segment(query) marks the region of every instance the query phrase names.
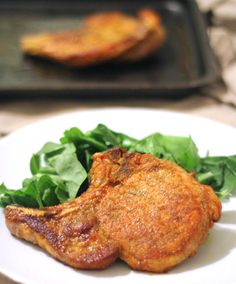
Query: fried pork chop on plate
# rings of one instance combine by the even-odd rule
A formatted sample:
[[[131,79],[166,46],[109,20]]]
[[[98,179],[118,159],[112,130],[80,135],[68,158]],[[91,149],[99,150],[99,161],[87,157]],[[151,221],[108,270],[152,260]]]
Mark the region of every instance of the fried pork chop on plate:
[[[74,30],[50,33],[44,33],[36,35],[27,35],[22,37],[21,42],[21,47],[24,53],[33,56],[45,58],[71,66],[76,67],[84,67],[113,60],[122,61],[137,61],[149,56],[158,50],[165,40],[165,33],[161,23],[160,17],[154,10],[144,9],[139,12],[137,17],[127,15],[120,12],[109,12],[92,15],[86,18],[82,27]]]
[[[6,224],[13,235],[38,245],[57,259],[73,267],[81,269],[103,269],[119,258],[126,262],[133,269],[146,271],[161,272],[168,270],[197,253],[200,246],[205,240],[213,223],[220,218],[221,210],[221,204],[211,188],[201,184],[190,174],[171,161],[162,160],[148,154],[129,153],[118,148],[95,154],[93,158],[93,163],[90,173],[90,185],[86,192],[76,199],[61,205],[40,209],[35,209],[13,206],[6,206],[5,211]]]

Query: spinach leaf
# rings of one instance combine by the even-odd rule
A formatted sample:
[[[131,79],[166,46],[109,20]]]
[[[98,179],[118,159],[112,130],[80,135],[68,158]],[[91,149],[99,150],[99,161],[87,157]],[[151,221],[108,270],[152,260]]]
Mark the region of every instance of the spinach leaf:
[[[65,144],[63,145],[49,142],[42,147],[42,149],[32,156],[30,163],[30,168],[33,175],[32,178],[25,179],[22,183],[22,188],[18,190],[13,190],[7,189],[3,183],[0,187],[0,205],[5,206],[9,204],[16,203],[24,206],[33,207],[40,207],[55,205],[59,203],[63,203],[76,197],[81,186],[87,178],[87,172],[81,164],[77,157],[76,148],[72,143]]]
[[[236,155],[225,157],[222,156],[216,157],[206,157],[201,159],[199,167],[197,171],[197,178],[201,183],[209,185],[213,187],[217,194],[221,198],[226,198],[231,196],[232,191],[236,189]]]
[[[125,134],[113,131],[104,125],[102,124],[98,124],[96,128],[94,130],[87,132],[87,135],[92,138],[93,138],[107,146],[107,148],[111,148],[117,146],[121,147],[122,148],[129,148],[133,143],[137,141],[137,140]]]
[[[105,151],[107,148],[105,144],[95,139],[89,135],[84,134],[79,128],[74,127],[70,129],[65,131],[64,134],[64,135],[60,140],[62,144],[72,143],[78,148],[86,149],[87,148],[91,147],[95,149],[97,150],[95,151]]]
[[[41,203],[40,201],[38,204],[38,196],[36,192],[35,193],[35,188],[30,182],[28,186],[28,187],[19,190],[15,190],[9,189],[3,184],[0,185],[0,204],[1,206],[5,206],[11,204],[18,204],[29,207],[40,207]],[[30,193],[28,189],[28,188],[30,188]]]
[[[196,146],[191,137],[183,137],[169,136],[163,135],[159,133],[155,133],[143,139],[132,144],[129,148],[130,151],[142,153],[149,153],[160,158],[171,160],[175,162],[190,172],[196,169],[200,162],[200,158],[198,154],[198,150]]]

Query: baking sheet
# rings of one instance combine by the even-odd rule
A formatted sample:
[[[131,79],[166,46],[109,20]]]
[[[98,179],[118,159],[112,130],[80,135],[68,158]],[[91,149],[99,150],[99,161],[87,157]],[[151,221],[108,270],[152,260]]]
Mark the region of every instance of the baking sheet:
[[[149,0],[143,1],[139,0],[133,1],[115,1],[103,0],[87,2],[81,0],[75,1],[14,1],[0,1],[0,95],[5,97],[10,96],[48,96],[53,95],[57,97],[76,95],[87,97],[91,95],[99,96],[106,95],[110,97],[123,94],[126,98],[130,95],[140,96],[149,95],[160,97],[170,95],[174,96],[183,95],[212,82],[220,75],[219,66],[209,46],[204,21],[194,0],[165,0],[153,1]],[[84,17],[91,13],[104,11],[119,10],[133,14],[140,8],[153,8],[160,13],[167,31],[167,40],[163,47],[150,59],[139,63],[126,65],[110,64],[103,65],[83,70],[75,70],[46,61],[27,57],[22,54],[19,45],[19,39],[23,34],[48,31],[54,31],[79,27]]]

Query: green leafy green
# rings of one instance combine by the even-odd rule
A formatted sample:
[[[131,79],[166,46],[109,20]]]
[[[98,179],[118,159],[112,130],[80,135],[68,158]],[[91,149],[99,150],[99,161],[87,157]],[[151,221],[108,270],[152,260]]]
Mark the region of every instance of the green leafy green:
[[[125,134],[113,131],[104,125],[102,124],[98,124],[96,128],[94,130],[87,132],[87,135],[105,145],[109,148],[115,147],[116,146],[120,146],[118,147],[129,149],[129,148],[133,143],[137,141],[137,139],[135,139]]]
[[[24,180],[22,183],[22,188],[18,190],[9,190],[3,183],[0,187],[0,205],[3,206],[14,203],[30,207],[42,207],[55,205],[59,203],[63,203],[76,197],[81,186],[85,181],[87,177],[87,173],[77,157],[76,148],[72,143],[65,144],[63,145],[50,142],[43,146],[41,150],[37,153],[32,155],[30,163],[30,168],[33,176]]]
[[[199,167],[197,171],[197,179],[202,183],[212,186],[216,192],[219,197],[224,198],[229,197],[232,191],[236,189],[236,155],[232,156],[224,157],[208,157],[202,158]]]
[[[129,150],[131,151],[143,153],[149,153],[153,155],[164,159],[171,160],[175,162],[190,172],[196,169],[200,161],[200,158],[198,154],[198,150],[196,146],[191,137],[184,137],[166,136],[159,133],[155,133],[143,139],[132,144]]]
[[[189,172],[195,172],[198,180],[213,187],[219,197],[224,198],[229,197],[232,191],[236,189],[236,156],[222,157],[210,157],[200,158],[198,152],[197,148],[191,137],[180,137],[163,135],[159,133],[152,134],[140,140],[131,137],[125,134],[113,131],[103,124],[98,124],[96,128],[85,133],[76,127],[66,130],[59,143],[49,142],[44,145],[38,152],[33,154],[30,161],[30,169],[33,177],[24,179],[21,188],[16,190],[10,189],[3,184],[0,185],[0,206],[4,207],[10,204],[18,204],[29,207],[39,207],[50,206],[66,202],[73,199],[84,191],[88,185],[88,173],[91,167],[93,153],[104,151],[114,147],[120,147],[132,152],[149,153],[160,158],[174,161]]]

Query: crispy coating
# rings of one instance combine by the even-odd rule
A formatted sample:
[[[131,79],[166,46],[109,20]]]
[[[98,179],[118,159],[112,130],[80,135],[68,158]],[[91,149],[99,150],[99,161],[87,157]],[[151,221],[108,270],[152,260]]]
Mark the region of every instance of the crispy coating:
[[[72,66],[77,67],[84,67],[116,59],[128,61],[134,61],[148,56],[160,47],[164,39],[164,34],[159,17],[153,10],[141,10],[138,17],[129,16],[119,12],[113,12],[97,14],[87,17],[84,22],[82,28],[75,30],[52,33],[44,33],[36,35],[27,35],[21,38],[21,47],[24,53],[34,56],[45,58]]]
[[[146,271],[161,272],[166,271],[180,263],[187,258],[194,255],[206,238],[210,227],[220,218],[221,210],[221,204],[212,189],[201,184],[173,162],[162,160],[148,154],[129,153],[117,148],[106,152],[95,154],[90,176],[91,184],[87,191],[78,198],[74,200],[64,204],[39,210],[13,206],[6,206],[5,211],[6,224],[13,235],[39,245],[50,254],[61,261],[76,268],[87,269],[100,269],[106,267],[119,258],[128,263],[133,269]]]

